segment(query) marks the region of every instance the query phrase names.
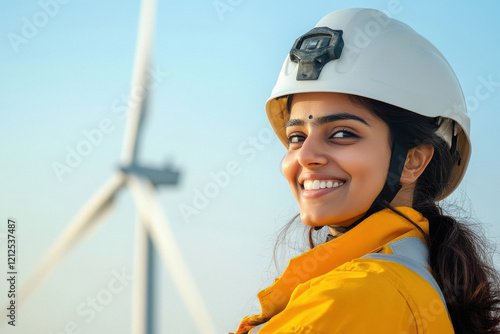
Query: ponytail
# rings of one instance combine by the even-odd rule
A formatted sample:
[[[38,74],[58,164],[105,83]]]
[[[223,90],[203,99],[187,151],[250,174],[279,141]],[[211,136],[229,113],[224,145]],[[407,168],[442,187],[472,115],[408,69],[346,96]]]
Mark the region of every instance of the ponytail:
[[[452,217],[444,215],[441,209],[432,202],[415,205],[414,209],[418,211],[429,220],[430,252],[431,269],[443,292],[456,333],[500,333],[500,295],[498,275],[493,266],[489,265],[487,261],[487,254],[482,246],[483,242],[477,233],[465,225],[458,222]]]

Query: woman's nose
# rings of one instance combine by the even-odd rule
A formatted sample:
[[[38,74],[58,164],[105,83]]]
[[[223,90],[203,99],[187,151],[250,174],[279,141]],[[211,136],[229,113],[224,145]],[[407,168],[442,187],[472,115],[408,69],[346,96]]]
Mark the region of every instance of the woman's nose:
[[[328,161],[326,153],[326,149],[320,139],[315,136],[308,136],[304,141],[298,152],[298,162],[304,167],[309,167],[325,165]]]

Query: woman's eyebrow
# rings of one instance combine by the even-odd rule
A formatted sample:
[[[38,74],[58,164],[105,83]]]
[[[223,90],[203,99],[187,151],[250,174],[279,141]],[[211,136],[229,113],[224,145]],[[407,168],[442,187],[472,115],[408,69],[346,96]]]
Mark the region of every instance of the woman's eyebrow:
[[[355,115],[347,113],[342,113],[338,114],[334,114],[320,117],[313,120],[312,125],[320,125],[341,120],[355,120],[360,122],[368,126],[371,126],[365,120]],[[306,123],[306,121],[302,119],[291,119],[285,124],[285,128],[292,126],[304,126]]]

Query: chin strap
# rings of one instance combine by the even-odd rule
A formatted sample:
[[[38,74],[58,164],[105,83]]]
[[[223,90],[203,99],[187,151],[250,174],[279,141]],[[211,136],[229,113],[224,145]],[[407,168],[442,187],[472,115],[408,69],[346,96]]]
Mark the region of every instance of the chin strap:
[[[409,151],[407,147],[402,145],[398,142],[396,142],[393,147],[387,180],[384,187],[372,206],[373,207],[376,203],[380,203],[381,200],[386,200],[389,204],[393,200],[402,186],[400,184],[401,175],[405,165],[408,152]]]
[[[393,146],[387,180],[382,190],[366,213],[359,219],[346,228],[346,232],[353,228],[369,216],[385,208],[385,206],[381,203],[391,203],[401,188],[400,181],[402,173],[406,160],[409,149],[405,146],[400,144],[399,142],[395,142]],[[330,234],[329,233],[325,241],[330,241],[336,237]],[[319,230],[322,226],[318,228]]]

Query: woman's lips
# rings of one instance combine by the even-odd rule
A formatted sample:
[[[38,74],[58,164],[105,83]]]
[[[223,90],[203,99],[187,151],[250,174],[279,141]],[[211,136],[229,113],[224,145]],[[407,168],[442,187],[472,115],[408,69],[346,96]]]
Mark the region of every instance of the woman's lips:
[[[310,199],[317,198],[332,192],[336,190],[343,185],[344,185],[344,181],[340,180],[332,179],[323,179],[321,180],[307,179],[302,186],[301,184],[302,192],[302,197],[305,199]]]

